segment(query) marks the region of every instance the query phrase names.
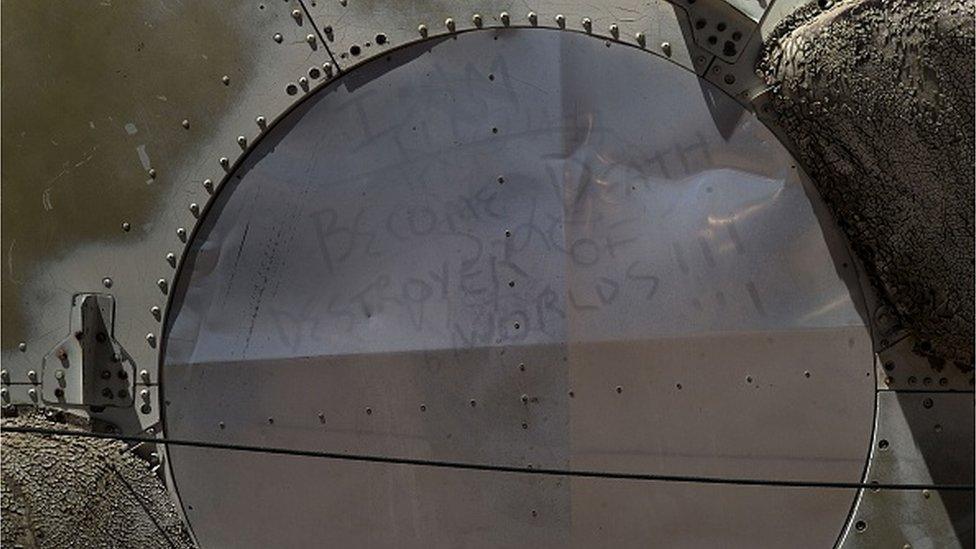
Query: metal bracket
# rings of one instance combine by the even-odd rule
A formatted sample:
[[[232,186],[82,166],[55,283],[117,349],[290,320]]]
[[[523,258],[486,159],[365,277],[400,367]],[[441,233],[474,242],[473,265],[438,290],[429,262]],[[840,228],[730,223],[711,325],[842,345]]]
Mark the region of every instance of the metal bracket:
[[[114,338],[114,317],[115,301],[113,296],[106,294],[83,293],[73,296],[70,320],[70,334],[44,356],[42,368],[42,398],[45,403],[63,406],[128,407],[133,405],[134,377],[135,367],[130,357]]]

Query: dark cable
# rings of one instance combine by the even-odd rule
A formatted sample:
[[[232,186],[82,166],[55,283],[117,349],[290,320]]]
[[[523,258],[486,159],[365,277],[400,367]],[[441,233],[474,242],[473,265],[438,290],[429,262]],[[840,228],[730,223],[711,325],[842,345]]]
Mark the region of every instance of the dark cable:
[[[974,484],[904,484],[760,479],[613,472],[547,468],[535,468],[395,457],[327,452],[213,442],[184,440],[80,431],[0,426],[0,433],[16,433],[118,440],[128,442],[148,443],[224,450],[331,459],[349,461],[430,467],[450,469],[537,475],[553,475],[570,477],[725,485],[839,489],[906,490],[974,491]]]

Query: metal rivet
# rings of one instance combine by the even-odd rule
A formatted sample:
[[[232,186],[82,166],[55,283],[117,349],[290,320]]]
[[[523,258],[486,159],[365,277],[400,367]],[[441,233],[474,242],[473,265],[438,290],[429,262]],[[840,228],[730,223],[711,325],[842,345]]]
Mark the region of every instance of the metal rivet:
[[[618,38],[619,34],[619,27],[615,24],[611,24],[609,28],[609,30],[611,34],[614,38]]]
[[[18,350],[19,348],[20,352],[26,352],[27,348],[27,346],[26,342],[20,342],[18,345]]]
[[[36,371],[30,369],[27,373],[28,380],[32,383],[37,383],[37,375]]]
[[[29,398],[33,401],[37,401],[37,393],[36,389],[32,388],[28,390],[28,394]]]
[[[219,428],[221,429],[225,429],[225,423],[221,421],[221,422],[218,423]]]
[[[537,14],[534,12],[530,11],[527,15],[528,21],[529,19],[530,24],[535,25],[537,24]]]
[[[105,277],[104,279],[103,277],[102,283],[105,288],[111,288],[113,284],[113,280],[109,277]]]
[[[241,135],[237,137],[237,141],[238,145],[242,148],[246,148],[247,144],[247,140],[245,136]]]
[[[306,37],[306,42],[311,45],[314,46],[316,41],[316,37],[312,34],[308,34]]]
[[[230,83],[230,78],[228,75],[224,75],[221,80],[224,85],[229,85]]]
[[[452,32],[455,30],[455,23],[453,19],[451,18],[447,18],[444,23],[447,29]]]
[[[176,233],[178,237],[181,241],[186,242],[187,238],[187,232],[185,228],[180,227],[176,229]]]
[[[148,389],[144,389],[140,391],[140,396],[144,401],[148,402],[150,399],[150,393]]]
[[[369,407],[368,406],[365,410],[365,412],[367,415],[371,415],[372,413],[372,409]]]
[[[124,232],[128,232],[131,230],[131,226],[129,222],[122,222],[121,227]]]
[[[7,383],[9,383],[9,374],[7,370],[0,370],[0,382]]]
[[[156,344],[156,339],[154,334],[149,332],[146,336],[146,340],[149,345],[149,346],[154,348]]]
[[[64,370],[56,370],[55,375],[56,379],[60,380],[64,380],[65,377]]]
[[[264,116],[257,116],[255,120],[256,124],[262,129],[265,129],[267,124],[266,120]]]
[[[582,25],[584,29],[588,32],[591,32],[592,28],[592,22],[590,18],[586,17],[585,16],[582,20]]]
[[[811,377],[811,375],[810,371],[805,371],[804,373],[804,377],[809,378]]]
[[[275,33],[277,34],[274,34],[273,38],[275,42],[280,43],[283,41],[283,38],[281,34],[279,33]]]
[[[925,488],[922,492],[923,497],[927,499],[931,498],[931,494],[930,490],[926,489]]]
[[[508,26],[510,23],[510,16],[508,12],[504,11],[500,13],[500,19],[503,25]]]
[[[862,520],[858,520],[855,524],[855,530],[858,532],[863,532],[866,530],[867,526],[866,522]]]
[[[469,402],[470,406],[472,407],[476,407],[477,404],[475,399],[471,399]]]
[[[662,42],[661,47],[662,53],[667,57],[671,57],[672,53],[672,50],[671,46],[669,42]]]
[[[622,386],[617,386],[615,389],[615,390],[618,394],[622,393]]]
[[[735,76],[731,74],[726,74],[724,77],[724,81],[727,85],[731,85],[735,83]]]
[[[520,396],[522,403],[527,403],[529,399],[528,395],[524,394]]]
[[[480,28],[483,24],[482,17],[480,14],[474,14],[472,17],[472,22],[475,26]]]
[[[161,291],[164,295],[167,291],[168,286],[166,280],[161,278],[157,280],[157,286]]]
[[[329,62],[325,62],[322,66],[324,72],[326,76],[327,77],[331,77],[333,73],[333,68],[331,63]]]
[[[320,412],[317,414],[318,420],[319,418],[320,423],[325,423],[325,417],[324,413]]]
[[[189,206],[189,210],[194,217],[198,217],[200,212],[198,203],[191,203]]]
[[[203,181],[203,186],[206,191],[210,194],[212,194],[214,189],[212,180],[208,178]]]
[[[188,119],[184,119],[182,122],[182,127],[185,129],[189,129],[190,125],[190,123]]]
[[[224,168],[227,169],[229,166],[229,159],[225,157],[221,157],[219,160],[219,164]]]
[[[933,398],[925,398],[922,403],[924,408],[928,409],[933,407],[934,403],[932,399]]]
[[[67,353],[65,349],[63,348],[59,348],[56,352],[56,356],[57,356],[59,360],[64,361],[67,359]]]
[[[300,10],[298,9],[294,9],[291,13],[292,17],[297,21],[300,21],[302,14]]]
[[[428,34],[428,30],[425,24],[420,24],[417,29],[419,34],[423,37],[426,37]]]
[[[0,390],[0,399],[1,397],[4,402],[9,402],[9,393],[7,388],[3,388],[1,389]]]
[[[156,306],[151,306],[150,311],[151,315],[158,321],[161,317],[161,311],[160,307]]]
[[[300,77],[298,81],[301,86],[306,89],[307,89],[308,85],[308,80],[306,77],[302,76],[303,77]]]
[[[635,34],[635,38],[638,44],[643,48],[646,44],[646,38],[644,33],[642,32],[638,32]]]
[[[557,25],[561,28],[565,28],[565,19],[564,15],[561,14],[557,14],[554,19]]]
[[[151,168],[148,171],[148,175],[151,179],[155,179],[157,174],[155,169]]]
[[[165,258],[167,263],[174,267],[175,267],[176,263],[176,257],[174,253],[170,252],[166,254]]]
[[[144,369],[139,372],[140,378],[144,381],[142,382],[149,383],[150,381],[150,375],[148,371]]]

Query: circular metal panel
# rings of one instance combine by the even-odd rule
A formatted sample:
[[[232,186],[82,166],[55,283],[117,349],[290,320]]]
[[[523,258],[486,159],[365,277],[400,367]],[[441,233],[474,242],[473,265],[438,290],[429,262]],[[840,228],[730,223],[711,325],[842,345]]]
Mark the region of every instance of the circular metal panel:
[[[770,133],[737,104],[681,68],[643,52],[572,33],[513,29],[475,32],[409,47],[355,70],[299,107],[261,143],[216,199],[193,243],[175,289],[164,349],[164,393],[168,437],[495,464],[697,475],[859,481],[870,444],[874,386],[870,339],[836,266],[790,157]],[[825,546],[834,543],[851,508],[851,491],[644,483],[497,474],[173,448],[170,465],[192,527],[204,546],[292,546],[310,543],[383,546],[552,546],[665,543],[670,546]]]

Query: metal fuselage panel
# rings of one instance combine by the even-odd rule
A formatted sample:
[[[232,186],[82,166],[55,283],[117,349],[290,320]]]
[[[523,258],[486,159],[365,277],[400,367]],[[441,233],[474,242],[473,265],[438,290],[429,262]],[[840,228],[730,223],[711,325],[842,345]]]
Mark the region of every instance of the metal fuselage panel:
[[[782,479],[859,481],[871,439],[875,384],[871,340],[845,282],[847,262],[836,266],[792,159],[770,132],[735,102],[685,69],[639,51],[578,34],[503,28],[467,33],[398,50],[352,71],[297,108],[261,142],[220,192],[193,240],[175,290],[163,347],[165,432],[175,438],[508,465]],[[849,514],[854,494],[844,490],[726,487],[530,477],[172,448],[170,467],[197,539],[206,546],[298,546],[306,543],[380,546],[645,545],[666,540],[669,546],[827,546],[835,542]]]

